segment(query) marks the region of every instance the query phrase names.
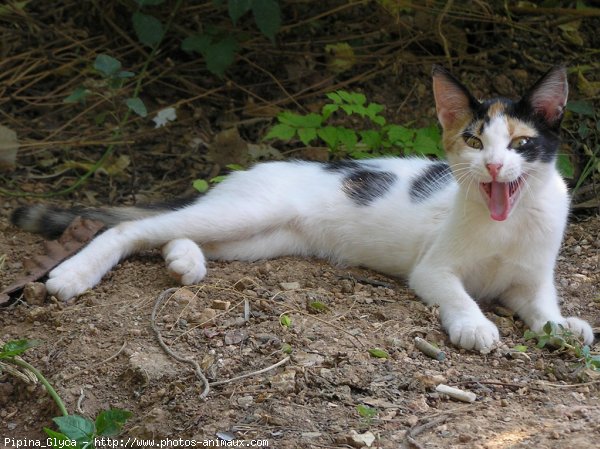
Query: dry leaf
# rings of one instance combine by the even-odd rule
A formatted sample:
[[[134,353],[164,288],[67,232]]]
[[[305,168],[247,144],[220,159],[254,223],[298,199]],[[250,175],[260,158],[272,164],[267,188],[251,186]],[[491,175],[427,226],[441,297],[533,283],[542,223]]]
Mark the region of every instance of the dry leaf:
[[[0,305],[4,304],[10,301],[10,296],[22,290],[27,283],[39,280],[44,276],[53,268],[66,259],[70,257],[91,240],[105,225],[101,222],[77,217],[71,223],[59,238],[59,240],[45,241],[45,254],[37,255],[30,259],[24,260],[23,264],[29,273],[16,281],[4,289],[0,294]]]

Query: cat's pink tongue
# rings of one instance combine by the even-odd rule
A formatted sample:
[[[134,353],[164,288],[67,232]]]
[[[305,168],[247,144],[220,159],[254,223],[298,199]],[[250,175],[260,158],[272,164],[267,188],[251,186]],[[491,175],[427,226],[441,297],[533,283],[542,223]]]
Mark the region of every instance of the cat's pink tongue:
[[[491,183],[490,200],[489,207],[491,215],[491,218],[497,221],[505,221],[510,211],[510,204],[509,183],[493,181]]]

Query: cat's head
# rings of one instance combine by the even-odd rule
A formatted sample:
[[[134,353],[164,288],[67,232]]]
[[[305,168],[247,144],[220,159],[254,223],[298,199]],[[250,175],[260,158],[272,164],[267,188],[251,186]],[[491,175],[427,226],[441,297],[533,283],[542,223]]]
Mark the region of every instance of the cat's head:
[[[510,215],[524,191],[537,183],[543,182],[554,166],[560,144],[559,130],[569,91],[565,67],[556,67],[550,70],[517,101],[501,98],[479,101],[471,94],[467,88],[442,67],[433,66],[433,87],[438,117],[443,129],[443,141],[446,154],[458,183],[479,191],[481,199],[488,208],[492,219],[499,221],[505,220]]]

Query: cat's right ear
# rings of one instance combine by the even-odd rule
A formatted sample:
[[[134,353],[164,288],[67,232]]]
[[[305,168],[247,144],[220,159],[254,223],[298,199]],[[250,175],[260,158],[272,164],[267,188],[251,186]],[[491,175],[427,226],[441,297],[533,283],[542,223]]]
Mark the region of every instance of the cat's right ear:
[[[457,121],[463,121],[468,117],[472,116],[473,110],[478,103],[466,87],[462,84],[444,68],[435,64],[432,71],[433,83],[433,88],[438,118],[441,124],[444,129],[452,129]]]

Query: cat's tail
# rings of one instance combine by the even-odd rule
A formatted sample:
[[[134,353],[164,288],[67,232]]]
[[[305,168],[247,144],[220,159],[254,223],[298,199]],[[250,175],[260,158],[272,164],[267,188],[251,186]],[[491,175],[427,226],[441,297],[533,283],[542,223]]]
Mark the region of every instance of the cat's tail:
[[[37,233],[49,239],[54,239],[60,236],[72,221],[78,216],[88,219],[99,221],[110,227],[126,221],[136,220],[161,214],[182,208],[195,202],[197,196],[156,204],[127,207],[110,207],[92,208],[80,207],[64,208],[55,206],[38,204],[22,206],[13,211],[10,220],[16,226],[28,232]]]

